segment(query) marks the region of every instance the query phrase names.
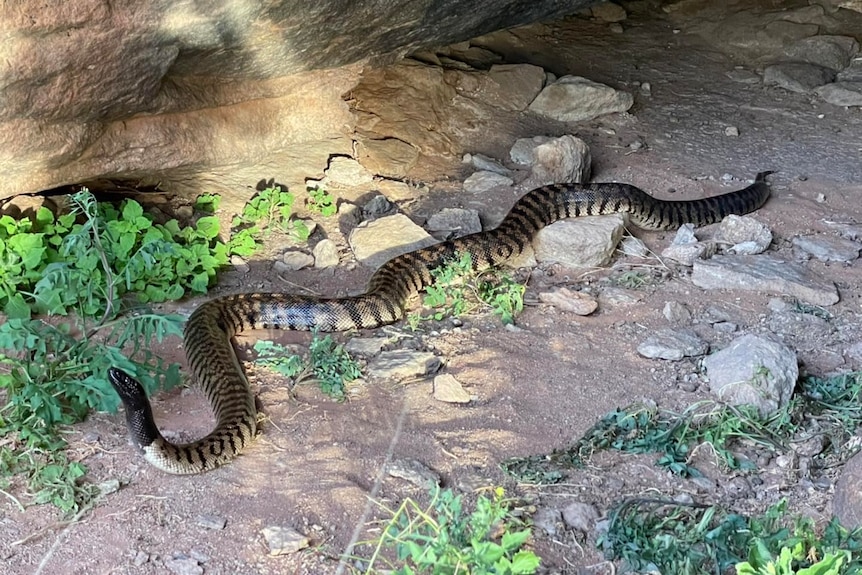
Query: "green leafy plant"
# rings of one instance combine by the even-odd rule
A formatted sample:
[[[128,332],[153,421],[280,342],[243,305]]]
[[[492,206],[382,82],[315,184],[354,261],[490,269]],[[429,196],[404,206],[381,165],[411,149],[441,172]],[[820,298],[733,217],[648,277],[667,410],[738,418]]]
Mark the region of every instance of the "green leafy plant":
[[[835,553],[828,553],[820,560],[805,567],[800,567],[808,558],[805,547],[801,541],[792,547],[782,547],[777,557],[773,555],[762,541],[756,540],[752,547],[747,561],[736,564],[735,568],[738,575],[839,575],[843,566],[852,556],[846,549]]]
[[[0,327],[0,386],[7,402],[0,409],[0,433],[18,447],[4,457],[6,473],[21,473],[42,486],[35,502],[50,501],[66,510],[69,501],[77,500],[75,485],[84,472],[82,464],[60,461],[56,452],[64,446],[56,428],[79,421],[91,410],[115,411],[119,402],[105,375],[109,366],[117,366],[137,376],[149,392],[179,383],[178,365],[168,364],[148,349],[150,342],[182,334],[180,316],[155,314],[143,308],[130,315],[128,304],[182,297],[186,290],[205,291],[215,268],[226,260],[225,246],[214,241],[218,224],[202,219],[192,228],[180,228],[174,219],[163,226],[154,225],[137,202],[126,200],[118,207],[97,204],[92,195],[84,191],[72,196],[73,212],[59,217],[40,209],[33,222],[4,219],[2,243],[12,272],[3,278],[7,319]],[[14,251],[23,244],[32,248],[26,255]],[[34,318],[33,313],[54,316],[50,319]],[[12,284],[18,289],[10,296],[8,289]],[[23,459],[22,453],[42,455]]]
[[[361,370],[358,364],[351,358],[342,345],[338,344],[329,336],[319,337],[315,334],[310,345],[307,360],[291,353],[285,346],[266,340],[256,342],[254,348],[258,355],[255,363],[271,369],[286,377],[293,378],[298,382],[310,379],[316,380],[324,393],[338,400],[345,399],[345,384],[361,376]]]
[[[6,447],[0,449],[0,485],[7,489],[11,482],[10,477],[19,476],[24,482],[34,504],[50,503],[65,513],[70,514],[77,512],[82,505],[87,505],[97,494],[98,490],[95,485],[84,483],[82,479],[86,472],[86,467],[78,461],[70,461],[63,451],[53,451],[35,448],[22,451],[14,451]],[[12,497],[22,510],[24,506]]]
[[[306,241],[311,233],[305,222],[293,217],[294,194],[279,186],[263,189],[246,203],[241,214],[234,217],[232,221],[233,230],[227,246],[229,253],[247,257],[256,252],[261,246],[261,238],[275,229],[288,234],[296,241]]]
[[[329,217],[333,215],[337,212],[337,205],[334,197],[322,188],[308,188],[308,196],[307,207],[310,211],[318,213],[325,217]]]
[[[408,325],[415,330],[421,321],[433,319],[439,321],[446,317],[458,317],[473,311],[483,304],[487,306],[506,324],[513,323],[515,315],[523,310],[523,296],[525,292],[525,286],[515,281],[508,275],[497,270],[493,273],[480,273],[474,270],[470,252],[463,252],[450,261],[430,272],[434,282],[426,287],[422,302],[424,307],[430,309],[430,314],[423,316],[419,311],[408,315]]]
[[[525,575],[535,573],[541,561],[531,550],[523,549],[532,534],[529,528],[522,528],[511,514],[502,488],[495,488],[492,497],[479,496],[474,510],[468,514],[464,508],[461,496],[457,496],[450,490],[434,489],[430,504],[424,508],[408,497],[396,510],[386,509],[391,518],[385,523],[381,537],[373,543],[374,551],[368,562],[365,574],[378,573],[375,567],[376,562],[385,562],[389,573],[397,575],[429,574],[440,575]],[[396,558],[394,563],[384,558],[385,549],[394,549]]]

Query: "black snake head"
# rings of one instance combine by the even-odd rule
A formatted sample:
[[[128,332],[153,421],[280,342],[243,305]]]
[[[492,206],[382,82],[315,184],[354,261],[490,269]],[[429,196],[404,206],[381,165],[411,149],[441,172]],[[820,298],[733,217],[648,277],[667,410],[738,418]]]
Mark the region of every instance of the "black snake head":
[[[150,404],[143,386],[126,372],[117,368],[111,367],[108,371],[108,379],[123,403],[125,409],[127,423],[132,439],[137,446],[142,449],[148,446],[161,437],[155,424]]]

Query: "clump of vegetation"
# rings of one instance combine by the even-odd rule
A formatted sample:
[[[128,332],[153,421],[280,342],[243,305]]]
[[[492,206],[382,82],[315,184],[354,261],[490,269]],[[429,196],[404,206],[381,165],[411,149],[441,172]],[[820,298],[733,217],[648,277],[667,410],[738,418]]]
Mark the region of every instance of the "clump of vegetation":
[[[782,500],[769,508],[762,514],[750,517],[726,511],[716,506],[680,504],[671,500],[631,499],[620,504],[610,512],[608,530],[597,541],[608,559],[623,560],[628,568],[638,572],[682,573],[698,575],[727,572],[733,566],[740,575],[835,575],[858,572],[862,565],[858,553],[862,545],[862,527],[850,532],[833,519],[819,536],[812,519],[788,515],[786,501]]]
[[[310,379],[316,381],[325,394],[340,401],[346,399],[345,388],[347,383],[362,376],[360,366],[348,354],[343,345],[337,344],[330,336],[320,337],[315,334],[310,345],[307,359],[294,354],[282,345],[266,340],[256,341],[254,348],[259,355],[255,362],[299,383]]]
[[[337,205],[334,197],[322,188],[317,187],[308,189],[308,199],[306,205],[309,210],[325,217],[332,217],[337,211]]]
[[[263,238],[274,230],[287,234],[296,241],[303,242],[307,240],[310,234],[309,226],[302,220],[295,218],[293,214],[293,207],[296,199],[294,194],[279,186],[265,188],[249,200],[243,208],[242,213],[234,217],[231,223],[233,229],[227,247],[228,253],[246,257],[252,255],[261,247]],[[219,203],[211,196],[205,196],[198,199],[198,206],[213,205],[213,210],[217,209]]]
[[[472,312],[483,305],[489,307],[493,313],[499,316],[504,324],[514,323],[514,317],[523,310],[523,298],[525,286],[517,282],[509,275],[498,270],[493,273],[482,273],[474,271],[471,253],[464,252],[442,266],[432,271],[433,283],[425,288],[425,294],[422,299],[423,305],[431,311],[426,315],[422,315],[420,311],[408,315],[408,324],[415,330],[422,321],[433,319],[439,321],[446,317],[458,317]]]
[[[364,571],[369,574],[386,572],[396,575],[432,574],[437,575],[528,575],[536,572],[541,560],[532,551],[525,548],[531,534],[511,513],[502,488],[496,488],[490,498],[480,494],[473,511],[468,513],[464,508],[461,496],[457,496],[450,490],[434,489],[431,502],[424,507],[408,497],[396,510],[386,509],[390,517],[385,523],[380,537],[369,544],[375,548]],[[388,559],[384,555],[385,550],[395,550],[395,560]],[[386,563],[385,571],[376,567],[376,563]]]
[[[781,448],[806,425],[817,424],[817,432],[831,438],[829,446],[842,446],[862,423],[862,374],[845,374],[827,379],[808,377],[801,380],[799,393],[784,407],[764,417],[750,406],[733,406],[711,402],[702,402],[691,407],[681,414],[660,410],[653,406],[639,405],[613,411],[605,415],[577,441],[569,447],[544,455],[510,459],[503,463],[504,470],[523,481],[544,483],[560,481],[565,467],[580,467],[596,450],[609,449],[630,453],[661,453],[656,463],[680,476],[697,476],[701,473],[689,463],[691,452],[698,445],[709,445],[719,464],[730,470],[751,471],[754,467],[751,462],[736,455],[732,448],[743,439],[750,445],[773,450]],[[831,452],[827,449],[817,456],[821,462],[849,455]]]

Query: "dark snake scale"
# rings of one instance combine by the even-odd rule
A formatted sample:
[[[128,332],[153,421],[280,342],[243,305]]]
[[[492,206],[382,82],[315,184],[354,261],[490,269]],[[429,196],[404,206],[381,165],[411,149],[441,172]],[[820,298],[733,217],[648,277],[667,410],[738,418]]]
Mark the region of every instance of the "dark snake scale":
[[[116,368],[109,369],[109,379],[124,404],[130,435],[150,463],[168,473],[185,474],[204,472],[235,458],[256,435],[257,418],[254,397],[231,342],[233,335],[249,329],[273,329],[337,331],[374,328],[401,320],[407,300],[432,282],[431,271],[463,252],[471,253],[473,266],[477,270],[502,264],[521,254],[540,229],[562,218],[627,212],[631,223],[646,230],[670,230],[688,222],[700,226],[720,221],[727,215],[748,213],[762,207],[771,192],[765,178],[771,172],[762,172],[747,188],[710,198],[686,201],[659,201],[633,185],[610,183],[548,185],[532,190],[519,199],[498,227],[400,255],[383,264],[373,275],[364,295],[334,299],[285,294],[252,293],[223,296],[204,303],[191,314],[184,329],[184,345],[190,368],[214,410],[216,422],[213,432],[201,439],[184,445],[173,444],[162,437],[154,421],[151,408],[142,386],[128,374]]]

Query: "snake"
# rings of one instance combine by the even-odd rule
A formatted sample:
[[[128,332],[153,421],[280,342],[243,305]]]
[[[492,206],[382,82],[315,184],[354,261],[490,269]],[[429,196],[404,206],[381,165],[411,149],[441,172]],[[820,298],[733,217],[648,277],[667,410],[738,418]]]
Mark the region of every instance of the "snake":
[[[512,261],[524,252],[539,230],[558,220],[588,215],[627,214],[631,223],[644,230],[673,230],[688,222],[700,226],[718,222],[730,214],[742,215],[759,209],[768,199],[771,190],[765,177],[773,172],[760,172],[748,187],[712,197],[690,200],[662,200],[626,183],[567,183],[546,185],[531,190],[518,199],[498,227],[455,238],[397,256],[380,266],[369,279],[366,292],[356,296],[332,298],[280,293],[239,293],[218,297],[202,303],[189,316],[182,335],[189,368],[210,404],[215,417],[214,429],[205,437],[181,445],[164,439],[154,420],[152,408],[142,385],[130,374],[116,367],[108,368],[108,379],[123,403],[130,438],[149,464],[171,474],[191,474],[209,471],[237,457],[257,434],[258,416],[253,393],[232,344],[233,335],[252,329],[316,330],[326,332],[376,328],[403,319],[408,300],[433,282],[432,271],[467,252],[475,272]]]

